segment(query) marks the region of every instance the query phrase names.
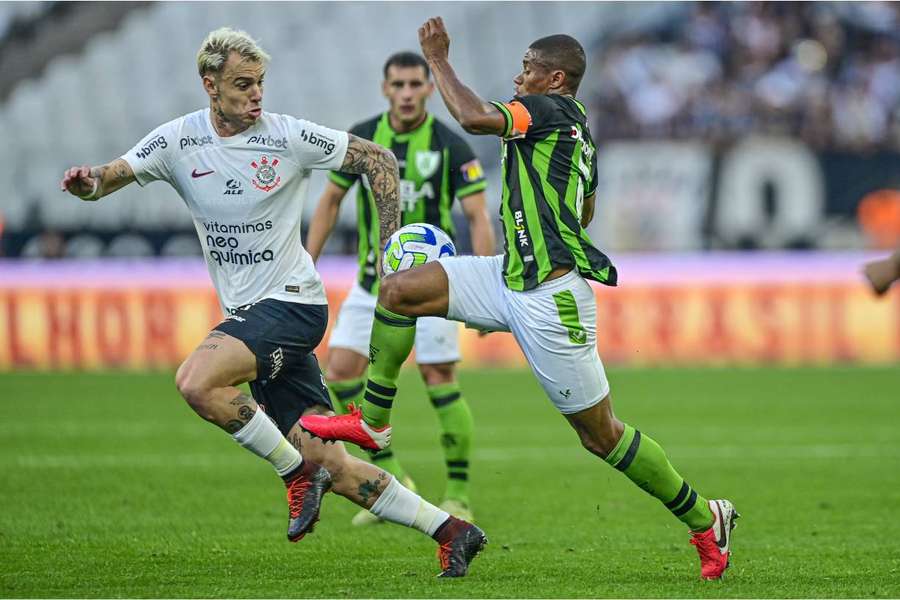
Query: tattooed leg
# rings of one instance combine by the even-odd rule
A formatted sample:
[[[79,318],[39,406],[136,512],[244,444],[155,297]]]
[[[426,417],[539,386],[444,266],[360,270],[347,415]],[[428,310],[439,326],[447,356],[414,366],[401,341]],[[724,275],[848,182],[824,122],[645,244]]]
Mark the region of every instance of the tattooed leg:
[[[227,421],[223,428],[228,432],[234,434],[247,424],[257,411],[258,406],[251,396],[241,392],[229,403],[229,406],[235,407],[235,418]]]
[[[250,396],[233,386],[256,379],[256,358],[243,342],[218,330],[212,330],[182,365],[176,375],[176,386],[189,405],[203,418],[217,425],[229,433],[234,433],[249,422],[257,410],[256,402]]]

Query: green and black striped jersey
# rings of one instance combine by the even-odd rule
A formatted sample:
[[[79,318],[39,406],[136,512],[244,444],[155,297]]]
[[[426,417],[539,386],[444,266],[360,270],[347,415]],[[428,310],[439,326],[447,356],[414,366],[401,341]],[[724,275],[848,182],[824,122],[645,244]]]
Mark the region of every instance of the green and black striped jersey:
[[[408,133],[397,133],[390,126],[389,116],[387,112],[356,125],[349,130],[351,134],[373,141],[393,151],[399,163],[400,173],[400,198],[403,224],[425,222],[439,227],[455,239],[455,231],[451,214],[453,198],[461,199],[485,189],[486,183],[481,165],[471,148],[460,136],[429,114],[420,126]],[[372,194],[363,180],[360,184],[357,199],[359,282],[364,289],[373,293],[377,293],[376,254],[380,247],[378,218]],[[330,181],[347,190],[359,179],[359,175],[332,171],[329,175]]]
[[[505,116],[507,124],[503,137],[503,186],[501,204],[501,215],[505,237],[504,279],[508,288],[517,291],[533,289],[545,280],[551,271],[560,267],[574,267],[584,277],[609,285],[616,285],[617,273],[609,258],[597,249],[580,223],[583,199],[593,194],[597,187],[597,166],[596,147],[589,132],[584,105],[572,97],[559,95],[516,96],[510,103],[493,102]]]

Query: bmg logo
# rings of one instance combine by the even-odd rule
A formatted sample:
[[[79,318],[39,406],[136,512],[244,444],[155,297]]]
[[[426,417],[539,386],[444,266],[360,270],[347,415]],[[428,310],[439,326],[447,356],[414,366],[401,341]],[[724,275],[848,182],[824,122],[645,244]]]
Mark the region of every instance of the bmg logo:
[[[335,143],[322,135],[321,134],[317,135],[313,132],[307,133],[305,129],[301,131],[301,139],[305,142],[322,149],[326,155],[332,154],[335,148]]]

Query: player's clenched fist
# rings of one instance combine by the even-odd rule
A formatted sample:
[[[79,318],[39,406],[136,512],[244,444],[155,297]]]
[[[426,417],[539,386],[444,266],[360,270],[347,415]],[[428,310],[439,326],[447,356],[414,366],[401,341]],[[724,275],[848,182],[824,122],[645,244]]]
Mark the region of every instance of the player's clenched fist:
[[[419,39],[422,50],[426,60],[431,60],[444,59],[448,58],[450,39],[442,20],[441,17],[434,17],[427,20],[418,30]]]
[[[864,266],[864,275],[868,280],[873,291],[878,295],[884,294],[894,282],[900,280],[900,249],[891,256],[887,258],[870,262]]]
[[[62,191],[66,191],[83,199],[94,199],[99,185],[99,177],[92,176],[90,167],[86,166],[72,167],[65,171],[62,181],[60,183]]]

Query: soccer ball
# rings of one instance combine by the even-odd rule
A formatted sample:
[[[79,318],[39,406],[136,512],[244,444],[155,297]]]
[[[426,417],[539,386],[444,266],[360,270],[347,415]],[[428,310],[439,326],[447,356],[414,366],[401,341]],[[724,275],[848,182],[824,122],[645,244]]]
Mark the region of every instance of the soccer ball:
[[[384,274],[387,275],[412,268],[419,265],[434,261],[442,257],[456,255],[456,249],[450,237],[441,229],[426,223],[414,223],[402,227],[393,234],[386,245],[382,259]]]

